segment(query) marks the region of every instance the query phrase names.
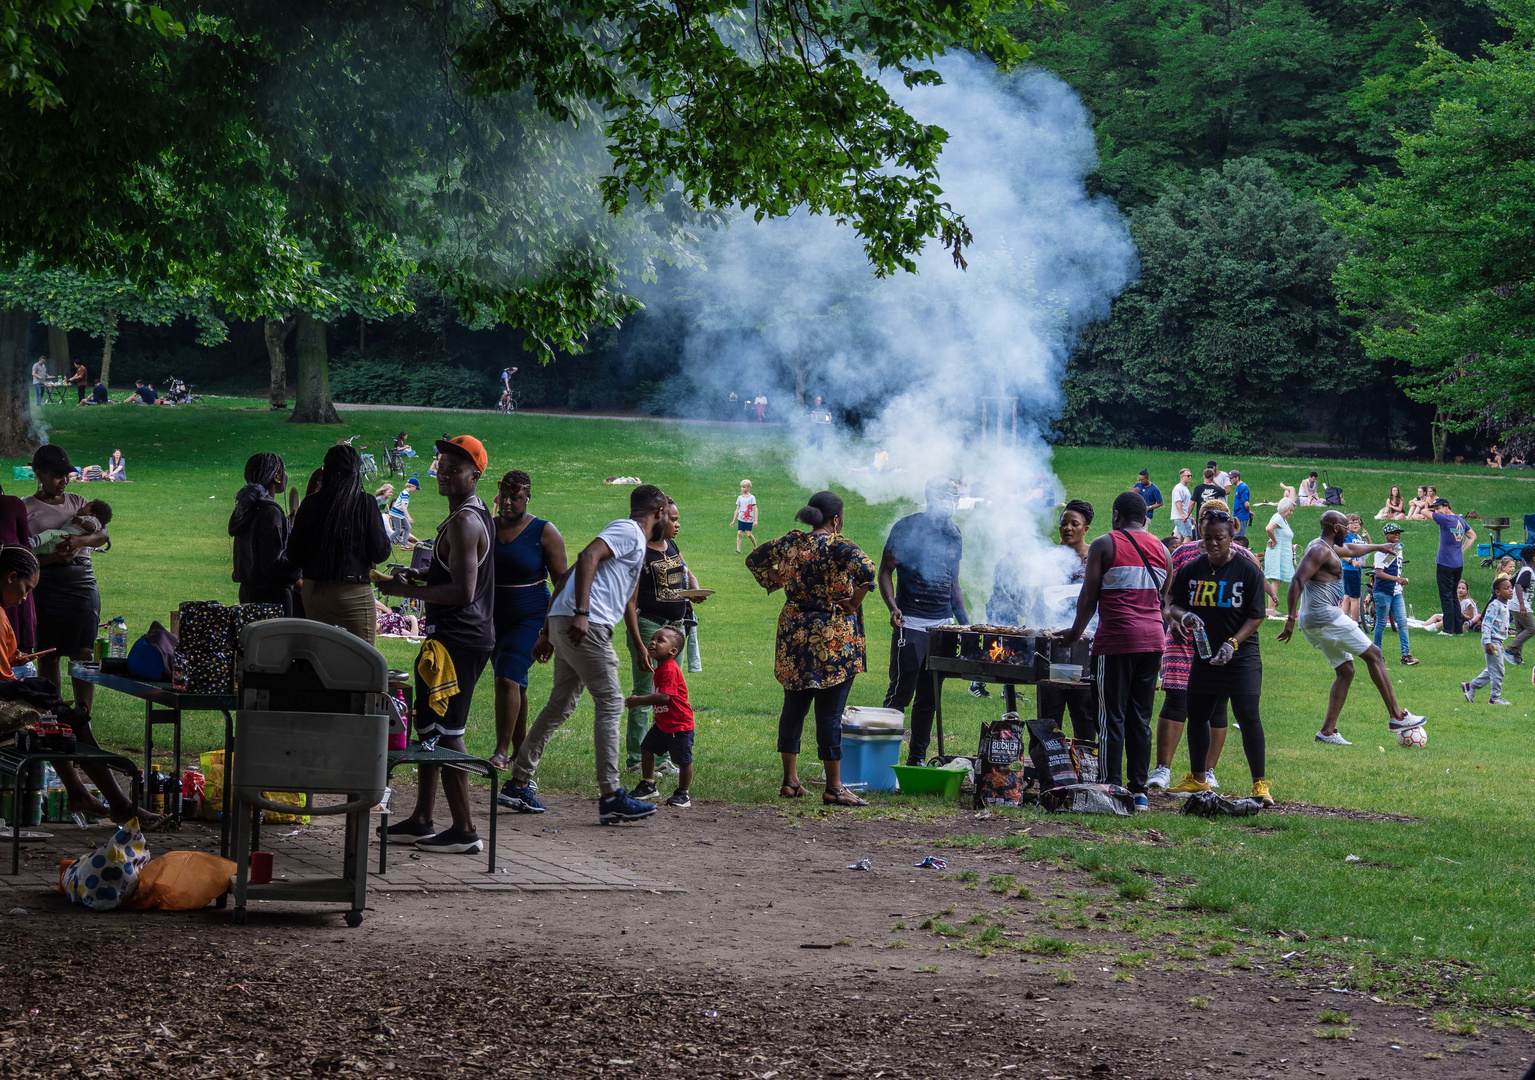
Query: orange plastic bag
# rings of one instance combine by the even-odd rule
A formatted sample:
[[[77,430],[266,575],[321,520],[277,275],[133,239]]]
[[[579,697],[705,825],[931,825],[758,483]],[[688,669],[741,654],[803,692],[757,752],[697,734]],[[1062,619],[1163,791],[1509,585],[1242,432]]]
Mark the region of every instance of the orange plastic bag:
[[[226,892],[237,867],[234,862],[208,853],[192,851],[172,851],[153,859],[140,871],[136,890],[121,907],[136,910],[153,909],[179,911],[200,909]]]

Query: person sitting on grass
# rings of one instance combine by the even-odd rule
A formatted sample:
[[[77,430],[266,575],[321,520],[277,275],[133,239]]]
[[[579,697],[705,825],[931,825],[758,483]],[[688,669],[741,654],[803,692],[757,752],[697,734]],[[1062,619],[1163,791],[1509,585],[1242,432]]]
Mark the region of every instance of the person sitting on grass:
[[[1420,484],[1417,489],[1417,495],[1406,504],[1406,520],[1429,520],[1431,516],[1429,488]]]
[[[1497,706],[1511,705],[1501,695],[1504,671],[1503,643],[1507,636],[1510,621],[1508,605],[1513,595],[1512,580],[1501,577],[1494,582],[1493,598],[1482,619],[1482,646],[1486,661],[1483,671],[1472,680],[1460,685],[1467,702],[1475,703],[1475,691],[1486,685],[1490,688],[1489,704]]]
[[[109,393],[104,383],[98,378],[88,395],[77,399],[77,406],[105,405],[110,403]]]
[[[126,471],[126,461],[120,449],[114,449],[106,470],[106,480],[113,482],[127,482]]]
[[[686,635],[680,626],[674,623],[661,626],[651,637],[647,649],[653,665],[653,693],[627,696],[624,703],[628,709],[653,708],[653,721],[641,744],[641,781],[631,793],[633,798],[651,802],[659,797],[655,776],[657,755],[667,755],[678,771],[677,788],[665,805],[678,809],[689,808],[695,725],[684,677],[676,658],[686,646]]]
[[[69,523],[62,527],[45,531],[32,538],[31,548],[35,555],[52,555],[67,537],[89,535],[101,530],[111,522],[113,515],[111,508],[105,501],[97,499],[84,504]]]
[[[1456,596],[1464,629],[1469,630],[1476,630],[1481,627],[1483,618],[1474,601],[1469,595],[1468,584],[1463,580],[1456,585]],[[1435,613],[1425,623],[1425,628],[1443,632],[1443,614]]]
[[[123,399],[123,403],[128,403],[152,405],[157,403],[157,393],[153,387],[143,379],[135,379],[135,390],[129,394]]]

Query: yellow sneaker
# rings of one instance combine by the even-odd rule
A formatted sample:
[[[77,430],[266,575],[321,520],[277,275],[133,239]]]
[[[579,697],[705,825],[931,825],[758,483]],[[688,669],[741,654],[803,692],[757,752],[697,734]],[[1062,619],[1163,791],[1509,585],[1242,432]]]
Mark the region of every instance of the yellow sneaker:
[[[1179,785],[1168,789],[1168,794],[1179,795],[1185,795],[1212,790],[1210,785],[1202,779],[1198,778],[1190,772]]]
[[[1269,782],[1265,780],[1256,780],[1253,784],[1251,797],[1260,802],[1266,807],[1271,807],[1275,805],[1275,801],[1271,794]]]

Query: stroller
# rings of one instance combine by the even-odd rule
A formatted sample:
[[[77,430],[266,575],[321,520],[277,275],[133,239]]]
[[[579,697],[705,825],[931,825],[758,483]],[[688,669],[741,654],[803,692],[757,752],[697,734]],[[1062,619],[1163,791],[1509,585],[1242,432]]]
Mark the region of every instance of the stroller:
[[[191,388],[178,378],[172,376],[167,378],[167,389],[164,396],[166,401],[173,405],[191,404],[195,402],[200,402],[201,398],[194,396],[191,392]]]

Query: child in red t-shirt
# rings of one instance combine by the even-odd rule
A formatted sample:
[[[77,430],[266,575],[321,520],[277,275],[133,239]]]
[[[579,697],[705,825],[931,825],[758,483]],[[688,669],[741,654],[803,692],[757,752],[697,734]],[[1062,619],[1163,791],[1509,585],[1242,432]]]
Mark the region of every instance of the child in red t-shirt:
[[[641,744],[642,780],[631,793],[632,798],[650,801],[659,797],[654,779],[656,754],[667,754],[679,770],[677,791],[665,802],[667,806],[680,809],[691,807],[689,792],[693,771],[694,717],[682,672],[676,660],[686,645],[685,632],[674,623],[659,628],[651,638],[647,650],[654,667],[654,692],[646,695],[632,695],[625,699],[625,708],[653,707],[653,723]]]

